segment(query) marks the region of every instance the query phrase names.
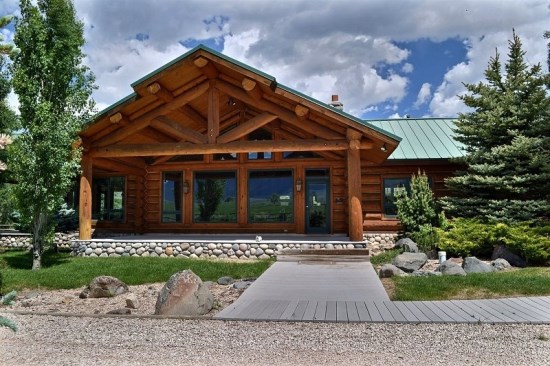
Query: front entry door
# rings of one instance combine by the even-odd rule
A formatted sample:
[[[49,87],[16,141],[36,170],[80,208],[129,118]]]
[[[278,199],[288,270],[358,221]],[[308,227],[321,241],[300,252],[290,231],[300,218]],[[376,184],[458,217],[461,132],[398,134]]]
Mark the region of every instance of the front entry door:
[[[330,233],[330,186],[328,177],[306,177],[306,233],[313,233],[326,234]]]

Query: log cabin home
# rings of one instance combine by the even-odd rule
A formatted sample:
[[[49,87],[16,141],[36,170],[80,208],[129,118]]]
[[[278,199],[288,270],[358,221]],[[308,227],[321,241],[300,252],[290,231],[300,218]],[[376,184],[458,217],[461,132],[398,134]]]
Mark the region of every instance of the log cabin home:
[[[92,230],[128,233],[277,233],[322,234],[346,233],[353,242],[362,240],[364,231],[396,231],[399,227],[393,200],[395,190],[407,185],[412,173],[422,170],[429,174],[436,196],[445,195],[444,179],[457,169],[448,159],[461,155],[460,145],[452,139],[452,119],[362,120],[344,112],[336,94],[328,105],[278,83],[275,78],[201,45],[132,84],[134,92],[96,115],[79,133],[83,149],[79,199],[80,240],[91,239]]]

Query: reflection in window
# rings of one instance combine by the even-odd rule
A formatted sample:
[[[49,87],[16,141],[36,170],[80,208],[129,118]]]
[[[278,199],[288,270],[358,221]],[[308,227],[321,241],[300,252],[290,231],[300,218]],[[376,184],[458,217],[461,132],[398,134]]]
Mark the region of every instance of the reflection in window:
[[[124,218],[124,203],[125,177],[117,176],[110,176],[112,177],[94,178],[92,184],[93,199],[92,218],[101,221],[114,221],[121,222]]]
[[[194,191],[193,214],[194,222],[237,222],[236,181],[236,176],[235,172],[196,172],[194,178]]]
[[[182,203],[182,172],[164,172],[162,179],[162,193],[163,197],[162,206],[162,223],[168,223],[181,222],[182,218],[182,213],[181,209]]]
[[[263,129],[259,129],[250,133],[248,136],[248,141],[259,141],[272,140],[272,133]],[[268,160],[272,158],[272,152],[251,152],[247,154],[249,160]]]
[[[395,203],[396,199],[396,194],[400,191],[405,190],[409,191],[411,178],[407,177],[405,178],[387,178],[383,180],[384,182],[384,212],[385,216],[392,217],[397,216],[397,208]]]
[[[281,222],[294,222],[293,211],[294,204],[293,197],[293,178],[291,170],[277,170],[273,171],[249,171],[248,194],[248,199],[249,205],[248,214],[250,223]]]

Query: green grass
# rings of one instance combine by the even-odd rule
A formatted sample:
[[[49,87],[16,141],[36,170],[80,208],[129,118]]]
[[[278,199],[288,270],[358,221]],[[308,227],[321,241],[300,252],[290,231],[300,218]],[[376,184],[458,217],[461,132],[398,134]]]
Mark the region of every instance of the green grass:
[[[0,254],[0,292],[5,293],[12,290],[33,289],[66,289],[77,288],[87,285],[95,276],[106,275],[113,276],[130,285],[134,285],[158,282],[165,282],[173,274],[181,270],[190,269],[204,281],[216,281],[219,277],[226,276],[236,278],[259,277],[273,262],[269,260],[252,261],[248,263],[229,261],[201,260],[174,258],[121,257],[113,258],[95,258],[73,257],[66,253],[58,253],[46,252],[43,258],[42,269],[38,271],[31,271],[32,260],[31,254],[23,251],[7,251]]]
[[[478,274],[470,274],[466,276],[410,277],[395,277],[391,279],[395,286],[392,300],[439,300],[508,297],[521,296],[539,296],[550,295],[550,267],[531,267],[527,268],[509,271]]]
[[[387,263],[391,263],[394,258],[398,255],[402,253],[401,249],[390,249],[392,250],[387,250],[375,256],[371,256],[370,258],[370,262],[374,265],[382,265]]]

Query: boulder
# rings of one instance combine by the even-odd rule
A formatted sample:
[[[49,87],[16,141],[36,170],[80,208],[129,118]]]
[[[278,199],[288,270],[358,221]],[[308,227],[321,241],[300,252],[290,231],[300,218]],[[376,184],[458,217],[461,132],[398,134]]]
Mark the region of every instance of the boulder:
[[[213,295],[207,285],[203,283],[201,279],[190,270],[184,270],[171,276],[160,292],[158,296],[155,308],[155,315],[192,316],[204,315],[209,312],[212,308],[214,301]]]
[[[442,274],[441,272],[437,272],[426,270],[416,270],[411,273],[412,276],[419,276],[417,277],[426,276],[441,276]]]
[[[392,264],[404,271],[410,273],[421,268],[428,260],[427,255],[423,253],[403,253],[393,258]]]
[[[512,268],[512,267],[508,261],[502,258],[498,258],[494,260],[491,263],[492,268],[496,271],[502,271],[507,270]]]
[[[494,270],[492,266],[480,260],[475,257],[466,257],[463,262],[462,267],[466,273],[486,273],[491,272]]]
[[[137,296],[135,295],[137,294],[132,293],[128,294],[125,300],[126,302],[126,307],[132,309],[137,309],[139,306],[139,302]]]
[[[235,289],[239,290],[243,290],[248,288],[253,282],[254,281],[248,280],[242,280],[235,282],[232,287]]]
[[[417,245],[412,239],[408,238],[402,238],[397,241],[395,245],[395,248],[403,249],[404,252],[416,253],[420,252]]]
[[[511,265],[517,267],[526,267],[527,265],[526,261],[519,256],[513,253],[504,245],[499,245],[494,248],[492,255],[492,260],[499,258],[505,259]]]
[[[389,278],[395,276],[402,276],[407,275],[406,273],[394,265],[392,264],[384,264],[381,268],[379,273],[379,277],[382,278]]]
[[[440,265],[439,270],[443,275],[458,276],[466,276],[466,273],[463,268],[459,265],[455,263],[449,261],[445,261]]]
[[[87,287],[87,288],[82,291],[79,298],[99,298],[112,297],[128,292],[128,286],[117,278],[109,276],[100,276],[93,279]]]
[[[218,279],[217,282],[220,285],[229,285],[235,282],[235,281],[232,277],[228,276],[223,276]]]

